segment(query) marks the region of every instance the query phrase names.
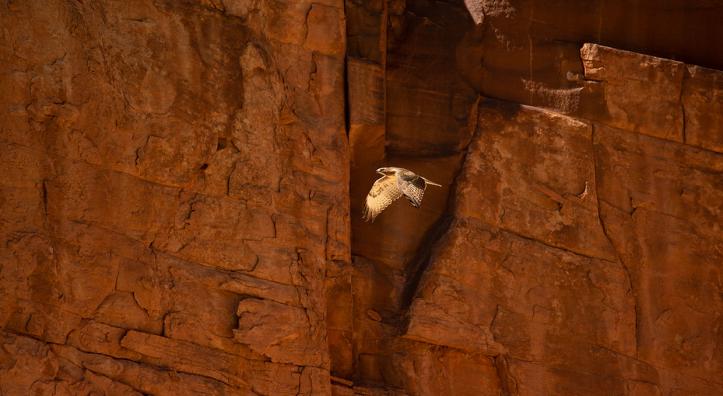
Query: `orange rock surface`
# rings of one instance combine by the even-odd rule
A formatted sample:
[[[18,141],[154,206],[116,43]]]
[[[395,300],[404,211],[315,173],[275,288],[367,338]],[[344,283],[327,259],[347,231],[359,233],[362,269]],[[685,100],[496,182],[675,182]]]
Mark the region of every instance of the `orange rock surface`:
[[[723,5],[707,0],[640,1],[344,0],[139,0],[127,1],[31,0],[0,3],[0,395],[197,395],[719,395],[723,386],[723,43]],[[364,198],[380,165],[405,166],[444,186],[427,192],[420,210],[399,199],[370,224],[361,220]]]

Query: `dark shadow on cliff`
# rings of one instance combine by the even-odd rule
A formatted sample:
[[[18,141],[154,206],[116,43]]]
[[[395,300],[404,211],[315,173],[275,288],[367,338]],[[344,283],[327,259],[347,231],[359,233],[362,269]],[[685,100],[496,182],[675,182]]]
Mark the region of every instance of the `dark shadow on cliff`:
[[[464,148],[464,156],[456,172],[450,189],[448,203],[444,213],[427,232],[413,258],[406,266],[406,282],[401,296],[400,311],[400,330],[405,331],[409,321],[408,312],[425,273],[430,265],[439,242],[449,229],[455,220],[454,210],[457,205],[456,200],[457,189],[470,153],[470,147],[479,138],[480,130],[478,123],[482,120],[477,120],[475,124],[474,133]],[[516,103],[497,100],[480,98],[478,106],[484,106],[496,108],[505,119],[513,120],[522,106]],[[475,116],[478,112],[472,112]]]

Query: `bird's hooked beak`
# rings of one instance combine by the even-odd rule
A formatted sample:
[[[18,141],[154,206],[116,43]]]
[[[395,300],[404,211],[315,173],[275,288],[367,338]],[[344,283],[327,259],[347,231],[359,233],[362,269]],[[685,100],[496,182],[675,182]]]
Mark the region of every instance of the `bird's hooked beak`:
[[[388,169],[388,168],[383,167],[376,169],[376,173],[380,174],[381,175],[387,175]]]

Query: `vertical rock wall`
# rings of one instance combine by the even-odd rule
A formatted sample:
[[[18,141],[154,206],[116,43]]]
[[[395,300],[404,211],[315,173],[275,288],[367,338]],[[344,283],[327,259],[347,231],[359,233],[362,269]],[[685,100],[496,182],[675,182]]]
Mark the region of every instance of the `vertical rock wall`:
[[[722,34],[714,20],[723,14],[723,7],[709,2],[438,1],[413,0],[380,2],[347,1],[349,64],[366,73],[349,73],[350,93],[361,92],[374,74],[374,96],[349,95],[352,167],[351,214],[359,213],[374,168],[383,164],[406,166],[448,186],[443,190],[428,189],[422,211],[413,211],[403,200],[391,206],[371,226],[352,217],[354,343],[352,367],[355,392],[372,394],[459,395],[618,395],[719,394],[721,362],[721,258],[722,235],[721,72],[640,52],[721,67],[720,43],[705,39]],[[373,107],[376,111],[373,124],[353,115]],[[598,42],[638,52],[631,52],[585,42]],[[350,389],[340,385],[335,390],[342,395]]]
[[[715,395],[723,388],[723,308],[721,274],[723,259],[723,79],[720,41],[723,7],[713,1],[360,0],[145,0],[123,1],[31,0],[0,3],[0,394],[527,395]],[[363,200],[381,165],[407,166],[444,186],[428,189],[420,210],[400,199],[371,224],[360,221]]]
[[[720,326],[723,303],[720,296],[723,190],[723,154],[529,107],[484,100],[480,105],[478,137],[473,141],[455,190],[454,217],[447,232],[438,240],[411,307],[405,337],[504,360],[504,375],[488,381],[504,380],[511,394],[546,394],[718,394],[721,384]],[[613,56],[630,56],[619,52]]]
[[[4,2],[0,7],[1,177],[0,268],[0,390],[2,394],[322,394],[330,392],[325,277],[327,270],[348,265],[348,155],[344,124],[344,10],[341,1],[42,1]]]

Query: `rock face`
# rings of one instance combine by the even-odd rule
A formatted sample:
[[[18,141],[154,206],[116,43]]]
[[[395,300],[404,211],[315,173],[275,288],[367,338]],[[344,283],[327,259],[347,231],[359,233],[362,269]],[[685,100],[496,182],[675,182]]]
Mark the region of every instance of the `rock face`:
[[[721,42],[723,6],[710,1],[626,2],[439,0],[307,0],[69,1],[11,1],[0,5],[0,260],[0,394],[527,395],[721,395],[723,364],[723,71]],[[380,165],[404,166],[444,185],[428,191],[418,211],[400,199],[371,224],[360,221],[363,200]]]
[[[335,384],[334,391],[378,394],[453,395],[660,395],[721,394],[721,277],[723,157],[720,147],[721,72],[691,63],[721,69],[719,42],[701,48],[692,42],[723,32],[707,18],[723,16],[722,7],[704,2],[667,4],[643,1],[630,8],[629,2],[421,1],[346,2],[349,64],[364,73],[348,73],[351,153],[352,272],[350,292],[354,336],[351,359],[331,366],[336,375],[354,380],[352,385]],[[357,219],[376,167],[389,164],[409,167],[445,185],[445,191],[428,190],[422,209],[416,212],[403,201],[392,205],[371,225]],[[356,116],[374,109],[374,118]],[[697,25],[682,32],[675,27]]]
[[[0,353],[0,394],[20,394],[321,394],[330,392],[325,284],[327,268],[348,267],[348,168],[348,153],[344,124],[344,18],[342,2],[182,1],[86,2],[50,1],[6,2],[0,8],[3,42],[0,53],[2,179],[1,183],[0,320],[3,329]]]
[[[410,309],[404,337],[504,359],[508,386],[520,394],[672,394],[716,394],[720,388],[720,315],[723,305],[720,295],[721,225],[723,158],[720,154],[575,119],[542,110],[483,101],[480,108],[478,137],[473,141],[457,183],[452,224],[437,242]]]

